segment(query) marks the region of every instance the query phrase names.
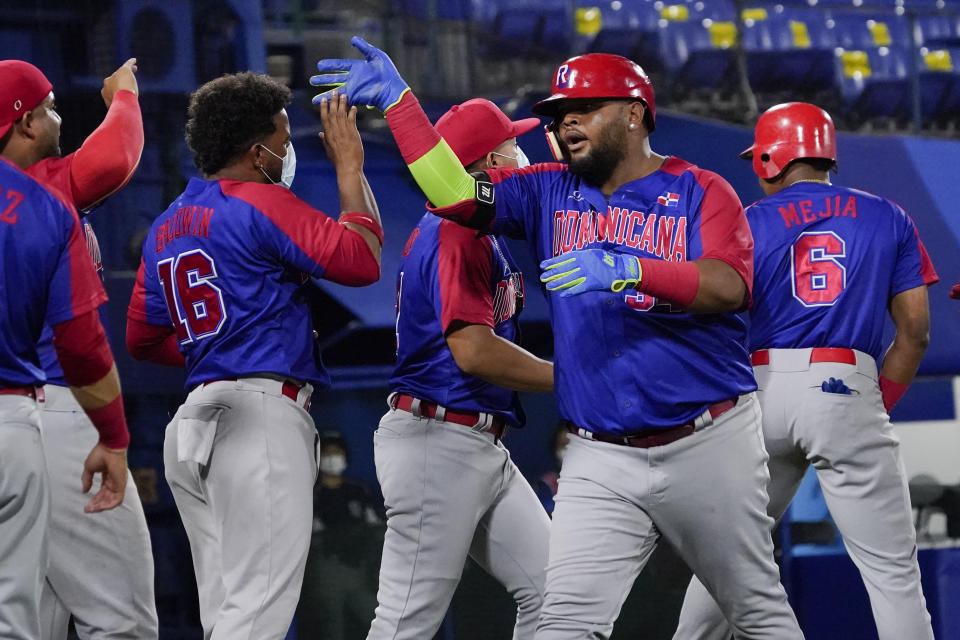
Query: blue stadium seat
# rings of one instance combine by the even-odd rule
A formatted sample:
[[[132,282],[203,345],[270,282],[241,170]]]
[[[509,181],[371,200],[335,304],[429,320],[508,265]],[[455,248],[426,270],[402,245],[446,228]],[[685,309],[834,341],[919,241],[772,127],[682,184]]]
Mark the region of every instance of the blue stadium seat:
[[[899,48],[883,47],[837,50],[836,59],[837,86],[849,112],[858,116],[896,118],[905,117],[909,108],[908,62],[905,52]]]
[[[955,15],[949,15],[945,13],[925,14],[917,16],[918,25],[920,30],[922,44],[929,46],[960,46],[960,11]]]
[[[929,49],[925,47],[918,52],[918,63],[921,97],[921,109],[924,122],[934,119],[956,119],[960,113],[960,48]]]
[[[733,50],[737,37],[737,29],[735,21],[717,20],[703,16],[693,7],[683,4],[663,6],[659,23],[659,55],[673,82],[692,88],[714,88],[731,85],[727,77],[733,67]]]
[[[645,0],[628,0],[620,3],[606,2],[599,3],[588,0],[581,0],[575,10],[574,53],[598,52],[619,54],[627,57],[645,58],[643,47],[655,39],[658,28],[659,12],[654,8],[653,3]],[[654,46],[648,53],[656,51]]]
[[[873,48],[897,46],[906,47],[911,43],[906,19],[891,12],[874,14],[862,13],[833,12],[831,18],[834,24],[833,29],[837,45],[845,49],[863,50]]]
[[[472,0],[472,17],[477,26],[481,40],[486,46],[486,53],[495,57],[514,57],[519,53],[550,51],[553,56],[567,54],[570,49],[570,38],[573,33],[573,17],[569,3],[564,0]]]
[[[825,13],[818,10],[804,10],[777,5],[771,8],[759,7],[745,10],[743,44],[746,53],[748,77],[753,88],[761,91],[778,89],[786,86],[807,90],[815,90],[832,86],[834,40],[832,31],[827,28]]]

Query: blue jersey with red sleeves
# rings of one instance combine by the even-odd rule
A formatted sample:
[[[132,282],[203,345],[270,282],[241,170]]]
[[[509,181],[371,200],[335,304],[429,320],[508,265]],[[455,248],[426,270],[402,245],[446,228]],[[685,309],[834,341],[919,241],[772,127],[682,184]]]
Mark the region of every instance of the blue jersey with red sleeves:
[[[0,387],[28,386],[45,383],[46,378],[40,362],[37,346],[44,324],[54,326],[94,310],[106,300],[106,295],[88,257],[78,218],[37,182],[7,162],[3,160],[0,164],[0,291]]]
[[[913,222],[898,205],[867,192],[823,183],[799,182],[748,207],[747,215],[755,240],[755,282],[750,335],[750,349],[778,348],[837,347],[857,349],[879,359],[884,349],[883,332],[889,299],[902,291],[935,283],[938,279]]]
[[[517,316],[522,306],[523,285],[521,275],[503,242],[494,236],[478,237],[475,231],[427,213],[412,233],[403,251],[397,282],[397,361],[389,383],[391,391],[405,393],[455,410],[493,413],[503,417],[513,426],[522,426],[524,418],[517,394],[510,390],[494,385],[460,371],[446,343],[445,336],[453,323],[484,325],[493,329],[496,335],[512,342],[517,339]]]
[[[279,186],[229,180],[208,181],[193,177],[184,192],[154,222],[143,246],[143,260],[128,314],[143,323],[174,327],[186,361],[188,389],[202,382],[265,373],[324,386],[330,381],[316,350],[305,287],[313,286],[309,279],[322,277],[343,233],[354,233]]]
[[[692,314],[635,291],[620,292],[592,292],[565,298],[548,294],[555,343],[555,383],[560,416],[581,427],[600,434],[621,434],[684,424],[701,414],[710,405],[757,389],[748,359],[745,320],[737,314]],[[752,284],[752,240],[739,198],[721,177],[677,158],[668,158],[655,173],[620,186],[608,199],[599,189],[586,184],[559,164],[542,164],[518,170],[505,169],[489,172],[495,187],[496,216],[492,233],[527,239],[539,261],[572,250],[599,248],[649,258],[676,261],[710,258],[725,261],[744,279],[748,293]]]

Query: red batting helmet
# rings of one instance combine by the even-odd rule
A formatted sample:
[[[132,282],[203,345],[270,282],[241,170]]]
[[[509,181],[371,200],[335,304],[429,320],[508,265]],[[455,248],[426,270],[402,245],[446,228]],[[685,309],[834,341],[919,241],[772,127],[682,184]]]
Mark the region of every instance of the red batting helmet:
[[[822,109],[812,104],[800,102],[791,102],[773,106],[760,116],[755,129],[754,144],[739,155],[744,159],[752,159],[753,168],[758,177],[771,180],[781,174],[792,161],[804,158],[817,158],[833,160],[835,169],[837,160],[835,128],[830,115]]]
[[[570,58],[558,68],[553,81],[551,96],[533,105],[532,110],[534,114],[552,118],[556,117],[560,105],[564,100],[591,98],[616,98],[635,99],[643,102],[646,107],[644,122],[649,133],[653,131],[655,126],[655,107],[653,87],[647,75],[639,65],[624,57],[618,55],[602,53],[591,53]]]

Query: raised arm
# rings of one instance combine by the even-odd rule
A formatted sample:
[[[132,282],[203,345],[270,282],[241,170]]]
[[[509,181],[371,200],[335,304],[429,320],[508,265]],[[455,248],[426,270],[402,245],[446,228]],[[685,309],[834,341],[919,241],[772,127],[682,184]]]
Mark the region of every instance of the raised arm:
[[[322,99],[319,104],[321,119],[324,131],[320,133],[326,152],[336,171],[341,209],[340,222],[363,237],[379,265],[383,240],[382,224],[376,201],[363,172],[364,151],[356,124],[356,107],[348,106],[346,95],[333,93],[329,99]]]
[[[314,97],[314,105],[330,99],[337,92],[345,94],[350,105],[366,105],[376,107],[384,113],[402,155],[415,180],[433,205],[439,209],[433,212],[465,225],[480,229],[479,220],[473,220],[475,209],[473,205],[478,183],[471,174],[467,173],[454,153],[433,127],[409,88],[385,53],[356,36],[350,41],[364,56],[364,60],[332,59],[319,61],[316,65],[321,74],[311,77],[310,84],[332,88]]]
[[[136,69],[136,58],[131,58],[105,80],[101,94],[108,108],[107,115],[101,124],[72,156],[70,168],[70,176],[73,200],[79,210],[89,210],[127,184],[138,166],[144,144],[143,122],[138,100],[138,86],[134,73]]]

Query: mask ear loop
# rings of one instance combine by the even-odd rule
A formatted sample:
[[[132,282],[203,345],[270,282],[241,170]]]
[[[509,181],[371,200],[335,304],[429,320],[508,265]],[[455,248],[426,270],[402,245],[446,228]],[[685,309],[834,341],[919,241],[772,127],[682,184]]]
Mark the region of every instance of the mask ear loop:
[[[545,126],[544,130],[548,145],[552,155],[557,162],[564,162],[564,160],[558,139],[556,135],[555,126],[556,120],[550,124]]]

